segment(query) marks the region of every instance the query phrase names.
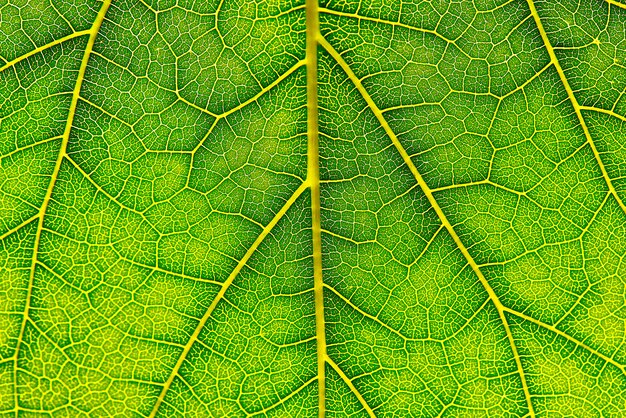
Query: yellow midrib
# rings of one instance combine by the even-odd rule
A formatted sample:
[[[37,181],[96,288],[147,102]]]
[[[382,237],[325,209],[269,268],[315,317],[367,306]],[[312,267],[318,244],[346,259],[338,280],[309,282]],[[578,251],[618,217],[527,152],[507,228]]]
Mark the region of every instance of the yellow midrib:
[[[307,152],[307,181],[310,187],[311,197],[311,211],[314,281],[314,293],[317,351],[318,409],[318,418],[324,418],[326,411],[326,398],[325,371],[327,354],[324,311],[322,265],[320,189],[319,164],[318,100],[317,57],[318,40],[320,36],[319,27],[319,11],[318,0],[306,0],[306,52],[307,82],[307,135],[308,139]]]
[[[346,374],[341,369],[328,355],[327,350],[324,308],[324,290],[321,237],[321,213],[319,163],[318,84],[318,60],[317,49],[323,40],[319,27],[319,17],[320,9],[317,0],[306,0],[306,55],[305,59],[307,68],[307,135],[308,139],[307,156],[307,179],[311,192],[311,210],[314,280],[314,295],[317,349],[318,413],[318,418],[324,418],[326,414],[326,364],[330,366],[346,384],[370,417],[375,418],[374,412]]]
[[[319,394],[319,417],[324,418],[326,410],[325,368],[327,363],[348,383],[347,378],[335,363],[328,357],[325,332],[322,265],[319,159],[317,52],[318,45],[323,46],[346,72],[366,101],[400,153],[446,228],[478,277],[498,310],[511,344],[520,374],[524,391],[527,397],[530,416],[535,416],[519,358],[504,312],[517,313],[503,306],[434,198],[432,193],[408,155],[387,123],[382,113],[365,90],[358,79],[339,54],[319,33],[319,8],[317,0],[306,0],[306,58],[291,69],[290,73],[304,63],[307,68],[307,122],[308,128],[307,179],[294,194],[257,239],[225,283],[203,318],[180,359],[181,364],[202,327],[234,278],[264,238],[306,188],[311,188],[311,204],[315,307],[318,371],[317,377]],[[23,321],[14,355],[16,363],[30,307],[31,293],[44,219],[63,160],[66,156],[67,146],[86,69],[96,37],[112,0],[105,0],[91,29],[74,33],[37,49],[2,66],[0,72],[33,55],[53,46],[78,36],[89,35],[88,43],[83,56],[74,89],[61,145],[48,188],[39,212],[31,221],[38,220]],[[563,83],[610,190],[626,213],[626,208],[616,192],[590,135],[581,113],[582,107],[578,103],[558,61],[540,20],[532,0],[527,0],[552,61]],[[150,416],[155,415],[180,365],[176,365]],[[271,85],[277,84],[289,74],[286,74]],[[354,386],[349,387],[358,394]],[[16,411],[18,406],[16,389]],[[540,324],[550,329],[550,325]]]
[[[8,68],[16,63],[48,48],[75,37],[90,34],[83,56],[74,88],[61,144],[48,187],[39,211],[36,217],[38,221],[33,250],[23,318],[13,357],[14,363],[14,384],[17,385],[17,374],[19,353],[23,339],[27,320],[29,316],[36,265],[38,261],[38,255],[45,216],[58,176],[62,162],[65,157],[78,101],[88,62],[97,36],[107,11],[112,0],[105,0],[91,28],[87,31],[81,31],[41,47],[21,57],[6,64],[2,69]],[[15,413],[18,414],[19,407],[18,390],[15,386]]]

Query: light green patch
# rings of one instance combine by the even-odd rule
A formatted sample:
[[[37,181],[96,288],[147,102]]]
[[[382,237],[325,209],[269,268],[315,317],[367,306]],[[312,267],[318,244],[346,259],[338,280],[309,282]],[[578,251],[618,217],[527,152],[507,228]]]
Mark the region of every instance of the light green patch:
[[[520,349],[524,365],[528,372],[529,389],[536,394],[533,399],[539,414],[550,414],[558,416],[588,416],[592,417],[619,416],[626,401],[624,396],[626,385],[623,371],[608,363],[593,353],[565,339],[535,325],[517,318],[511,318],[515,337],[520,340]]]
[[[214,0],[7,0],[0,4],[0,418],[293,417],[619,417],[626,408],[626,192],[626,5],[617,0]]]

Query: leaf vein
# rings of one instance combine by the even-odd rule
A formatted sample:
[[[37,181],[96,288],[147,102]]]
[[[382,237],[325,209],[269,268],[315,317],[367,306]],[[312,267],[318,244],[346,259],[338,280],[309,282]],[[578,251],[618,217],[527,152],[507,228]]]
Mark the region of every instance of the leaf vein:
[[[274,217],[257,238],[223,284],[220,290],[204,314],[183,350],[178,360],[165,383],[159,396],[149,416],[151,418],[155,417],[174,379],[177,375],[191,348],[198,338],[204,326],[211,316],[218,303],[223,299],[226,292],[235,279],[259,246],[292,205],[309,186],[309,182],[304,182],[293,194],[290,198]]]
[[[89,34],[89,39],[83,55],[73,92],[72,97],[62,141],[52,174],[42,205],[39,210],[37,231],[36,232],[26,297],[22,322],[19,332],[13,357],[14,361],[14,370],[13,383],[15,387],[14,405],[16,412],[19,408],[19,396],[17,388],[17,381],[18,359],[31,306],[32,292],[36,265],[38,260],[38,254],[45,216],[60,169],[62,161],[66,153],[69,138],[74,119],[75,112],[87,65],[97,36],[108,9],[112,0],[105,0],[102,5],[91,28],[85,32],[76,32],[82,35]],[[6,64],[3,69],[8,66],[13,65],[20,60],[39,52],[37,49],[32,52],[11,63]],[[57,41],[56,43],[47,44],[47,48],[61,42]]]
[[[614,187],[611,179],[608,173],[592,138],[584,118],[581,112],[581,108],[568,81],[557,57],[554,49],[549,39],[538,13],[533,0],[527,0],[530,10],[550,58],[556,69],[560,79],[565,89],[576,114],[587,141],[590,145],[595,158],[602,173],[602,175],[610,191],[615,197],[622,211],[626,214],[626,206],[618,195]]]
[[[503,306],[493,289],[472,257],[443,212],[429,187],[425,182],[402,145],[392,130],[381,112],[354,72],[340,54],[324,38],[320,38],[320,43],[324,48],[335,60],[348,76],[362,96],[395,146],[417,181],[443,224],[470,265],[482,284],[496,308],[506,333],[517,367],[528,409],[531,417],[535,415],[524,372],[514,339],[510,330],[508,322],[504,314]]]

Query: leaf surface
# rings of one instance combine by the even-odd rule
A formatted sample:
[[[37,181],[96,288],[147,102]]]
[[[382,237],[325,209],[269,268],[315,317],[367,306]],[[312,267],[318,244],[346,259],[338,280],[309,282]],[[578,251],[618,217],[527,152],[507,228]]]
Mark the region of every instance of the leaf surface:
[[[626,411],[626,141],[626,5],[616,0],[360,0],[219,0],[6,0],[0,3],[0,417],[336,417],[537,416],[618,417]]]

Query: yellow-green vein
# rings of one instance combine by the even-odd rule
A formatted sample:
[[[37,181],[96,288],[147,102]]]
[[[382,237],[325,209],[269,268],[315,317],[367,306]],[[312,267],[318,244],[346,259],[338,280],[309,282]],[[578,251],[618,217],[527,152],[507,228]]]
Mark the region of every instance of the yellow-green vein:
[[[353,83],[391,140],[423,191],[440,220],[451,236],[482,284],[496,308],[506,333],[517,367],[530,416],[535,416],[525,375],[517,348],[504,313],[504,307],[488,282],[477,264],[472,257],[443,212],[430,189],[413,163],[410,157],[387,122],[382,113],[362,84],[359,79],[339,53],[329,44],[327,40],[321,37],[319,42],[337,62]]]
[[[79,96],[87,66],[95,41],[107,11],[111,3],[111,0],[105,0],[91,28],[85,33],[89,33],[89,39],[82,58],[81,63],[74,88],[61,144],[48,187],[38,214],[38,223],[35,238],[24,310],[22,322],[18,337],[14,354],[14,385],[16,386],[15,395],[15,412],[17,417],[19,408],[17,384],[17,376],[19,352],[24,335],[26,325],[29,315],[34,278],[44,221],[45,216],[60,169],[63,160],[66,155],[69,140]]]
[[[7,69],[28,58],[36,54],[48,49],[52,47],[63,43],[67,41],[81,36],[90,35],[93,33],[92,29],[75,32],[71,34],[61,38],[55,40],[49,43],[36,48],[8,62],[1,67],[0,68],[0,73]]]
[[[533,0],[527,0],[531,13],[542,38],[543,42],[552,62],[567,93],[569,99],[572,105],[589,144],[602,173],[604,179],[610,191],[615,197],[621,209],[626,213],[626,207],[618,195],[602,161],[599,153],[591,136],[581,111],[581,107],[578,102],[559,62],[557,58],[553,47],[548,37],[542,22],[539,16]]]
[[[319,29],[319,6],[317,0],[306,0],[306,55],[307,77],[307,134],[308,138],[307,153],[307,179],[311,189],[311,211],[314,278],[314,292],[317,346],[318,408],[318,418],[324,418],[326,411],[326,400],[325,369],[327,354],[325,328],[322,265],[320,189],[319,166],[318,98],[317,62],[318,63],[317,51],[320,34]]]
[[[613,5],[615,6],[626,10],[626,4],[621,3],[615,0],[605,0],[609,5]]]
[[[357,398],[368,415],[372,418],[376,417],[373,411],[366,401],[360,393],[356,388],[352,382],[339,366],[329,357],[327,357],[326,361],[341,378],[344,382],[350,389]]]
[[[505,311],[511,314],[545,329],[549,330],[573,343],[598,357],[608,363],[616,367],[626,374],[626,367],[616,361],[612,358],[603,354],[584,343],[572,337],[566,333],[556,328],[555,326],[547,324],[541,321],[517,311],[508,308],[504,308]]]
[[[226,292],[230,286],[256,250],[263,241],[302,193],[309,187],[308,182],[303,182],[282,207],[259,235],[233,270],[227,279],[222,285],[218,293],[198,323],[193,333],[184,347],[182,352],[164,384],[159,396],[154,405],[149,417],[155,417],[167,393],[179,371],[189,352],[199,336],[206,323],[211,316],[217,305],[223,298]]]

